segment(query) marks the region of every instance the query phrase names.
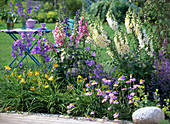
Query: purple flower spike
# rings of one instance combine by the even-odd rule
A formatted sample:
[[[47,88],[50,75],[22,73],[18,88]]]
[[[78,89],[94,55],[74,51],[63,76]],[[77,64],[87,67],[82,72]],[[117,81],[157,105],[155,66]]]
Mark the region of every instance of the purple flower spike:
[[[12,6],[12,3],[10,1],[9,6]]]
[[[18,3],[15,3],[15,6],[18,6]]]

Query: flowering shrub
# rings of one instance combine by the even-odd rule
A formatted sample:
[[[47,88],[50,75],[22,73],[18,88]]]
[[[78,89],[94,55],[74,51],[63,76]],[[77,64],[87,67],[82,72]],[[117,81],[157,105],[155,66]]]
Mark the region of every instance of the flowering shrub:
[[[159,52],[159,54],[157,58],[155,54],[154,66],[153,64],[154,69],[151,76],[152,76],[151,84],[150,84],[148,88],[148,92],[152,92],[155,88],[159,89],[160,99],[160,101],[159,101],[162,106],[164,103],[163,99],[167,99],[170,98],[169,90],[170,84],[169,85],[170,75],[170,71],[169,73],[170,66],[168,56],[167,57],[168,53],[166,52],[167,46],[167,41],[168,40],[164,39],[164,43],[162,48]]]

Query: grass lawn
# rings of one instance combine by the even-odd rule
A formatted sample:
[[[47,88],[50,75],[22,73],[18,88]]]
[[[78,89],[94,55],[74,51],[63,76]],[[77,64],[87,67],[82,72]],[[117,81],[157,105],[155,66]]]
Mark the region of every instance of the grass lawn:
[[[13,58],[12,59],[11,52],[12,48],[11,47],[14,40],[7,34],[2,32],[0,32],[0,74],[3,75],[1,74],[4,69],[4,66],[8,65],[12,62]],[[101,55],[99,59],[100,64],[101,63],[106,61],[109,60],[109,57],[106,52],[106,48],[102,49],[101,50]],[[24,62],[28,61],[29,65],[35,66],[34,65],[36,64],[27,56],[25,60],[24,59],[23,64],[27,64]],[[107,31],[110,36],[111,36],[113,30],[108,26],[106,25],[104,25],[104,29]],[[48,23],[47,22],[46,27],[48,27],[48,29],[53,30],[55,27],[55,23]],[[48,33],[48,35],[49,41],[54,42],[54,40],[52,32]],[[7,27],[6,28],[6,23],[2,23],[4,24],[0,24],[0,29],[6,29]],[[13,26],[16,28],[21,28],[21,24],[19,23],[17,23]],[[36,25],[38,26],[34,28],[36,28],[40,27],[40,23],[39,25]],[[17,37],[20,38],[20,36],[21,35],[17,34]],[[36,39],[38,39],[38,36],[36,36]],[[34,55],[37,57],[39,56]],[[16,64],[17,63],[13,64],[16,65]]]

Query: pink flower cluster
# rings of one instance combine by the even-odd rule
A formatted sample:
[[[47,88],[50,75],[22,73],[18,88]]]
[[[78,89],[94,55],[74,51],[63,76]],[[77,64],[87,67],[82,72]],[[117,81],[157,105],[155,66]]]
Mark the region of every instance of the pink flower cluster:
[[[62,30],[61,30],[56,26],[54,30],[52,31],[55,41],[56,44],[57,42],[57,45],[62,46],[64,43],[65,36],[65,32]]]
[[[87,38],[89,35],[88,24],[87,19],[84,24],[83,26],[84,17],[82,16],[79,22],[77,23],[79,24],[78,27],[78,33],[77,31],[78,35],[76,37],[74,42],[77,44],[75,45],[79,44],[82,37]],[[73,41],[73,37],[74,37],[76,33],[72,33],[71,37],[70,35],[70,40]]]

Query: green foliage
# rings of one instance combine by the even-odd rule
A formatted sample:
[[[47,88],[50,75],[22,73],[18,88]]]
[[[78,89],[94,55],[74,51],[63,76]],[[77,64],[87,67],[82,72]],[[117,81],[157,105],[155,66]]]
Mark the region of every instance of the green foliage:
[[[58,18],[58,11],[56,10],[54,11],[48,11],[47,13],[41,12],[37,15],[33,17],[35,19],[40,21],[38,22],[56,22],[56,21]]]
[[[97,2],[96,2],[91,5],[89,10],[89,14],[94,16],[94,17],[98,16],[101,20],[103,22],[107,21],[106,20],[106,17],[105,17],[107,13],[109,8],[111,7],[113,14],[118,22],[119,23],[120,23],[124,22],[125,14],[126,16],[126,11],[127,11],[129,6],[128,5],[124,0],[102,0]]]

